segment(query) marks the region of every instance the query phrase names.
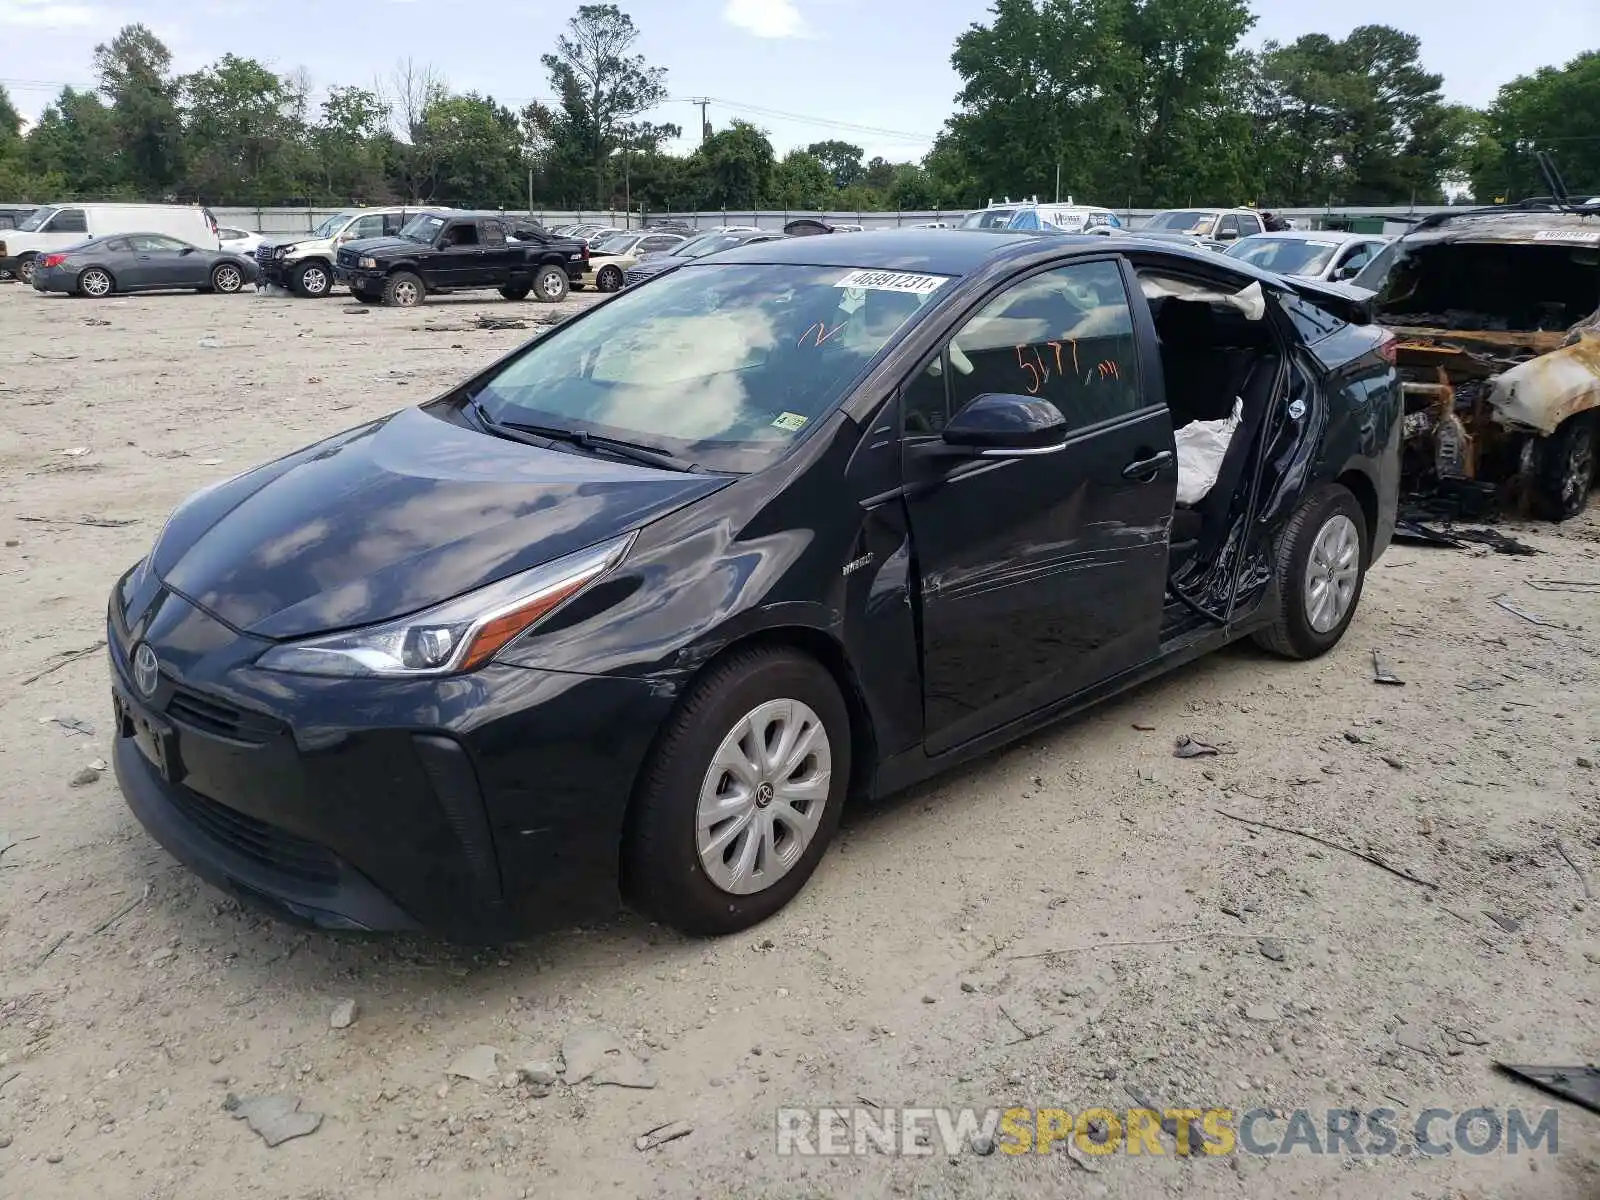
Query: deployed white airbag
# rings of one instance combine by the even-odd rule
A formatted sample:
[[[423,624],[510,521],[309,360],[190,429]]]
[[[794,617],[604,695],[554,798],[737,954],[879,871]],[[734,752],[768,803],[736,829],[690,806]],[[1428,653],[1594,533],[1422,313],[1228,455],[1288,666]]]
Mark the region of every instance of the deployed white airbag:
[[[1215,420],[1191,422],[1175,431],[1178,470],[1177,503],[1191,506],[1204,498],[1215,484],[1225,454],[1242,417],[1242,400],[1237,399],[1230,417]]]

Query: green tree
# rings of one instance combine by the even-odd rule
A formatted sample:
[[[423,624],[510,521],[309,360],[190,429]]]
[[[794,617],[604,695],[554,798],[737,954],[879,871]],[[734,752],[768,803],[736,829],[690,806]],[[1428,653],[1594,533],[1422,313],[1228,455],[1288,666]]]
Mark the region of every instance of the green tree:
[[[355,87],[332,87],[321,105],[319,120],[310,133],[311,146],[318,165],[324,197],[337,203],[371,202],[387,198],[389,189],[386,176],[394,151],[394,139],[389,130],[392,109],[376,91]]]
[[[860,181],[865,171],[863,164],[864,151],[861,147],[839,140],[828,140],[811,144],[805,148],[805,153],[820,161],[829,172],[835,188],[844,189]]]
[[[31,176],[57,181],[56,193],[63,196],[103,198],[130,194],[119,172],[118,137],[113,114],[95,93],[67,88],[47,107],[25,138],[23,157],[26,170]]]
[[[823,161],[812,152],[814,147],[806,151],[792,150],[776,166],[773,173],[772,201],[785,209],[822,211],[830,207],[834,196],[836,176]]]
[[[640,34],[630,17],[613,4],[582,5],[557,40],[556,53],[540,56],[558,100],[554,110],[542,105],[530,106],[529,119],[551,144],[554,164],[570,172],[582,161],[590,174],[595,204],[604,204],[608,191],[608,161],[621,146],[649,141],[650,128],[637,126],[635,118],[666,100],[666,69],[649,66],[642,55],[630,53]]]
[[[424,111],[414,144],[430,173],[419,180],[419,199],[471,207],[516,206],[523,198],[525,186],[520,126],[516,115],[490,97],[469,93],[438,98]]]
[[[171,54],[167,47],[143,24],[134,24],[122,28],[110,42],[96,46],[93,63],[100,91],[110,103],[119,159],[117,175],[140,194],[153,198],[166,194],[180,178],[182,133],[178,110],[179,86],[171,74]]]
[[[1536,156],[1540,150],[1553,155],[1566,182],[1578,200],[1600,195],[1600,52],[1586,51],[1560,67],[1546,67],[1505,84],[1486,113],[1468,163],[1474,194],[1480,202],[1547,194],[1549,189],[1538,168]]]
[[[304,197],[304,171],[307,165],[304,91],[293,81],[281,77],[257,61],[226,54],[213,65],[182,78],[188,168],[185,181],[195,195],[207,201],[258,204],[284,203]]]
[[[0,152],[15,148],[20,144],[21,136],[22,118],[12,102],[9,94],[4,85],[0,83]]]
[[[755,209],[771,195],[774,169],[774,150],[766,134],[752,124],[736,119],[728,129],[713,134],[691,157],[701,182],[700,201],[710,208]]]

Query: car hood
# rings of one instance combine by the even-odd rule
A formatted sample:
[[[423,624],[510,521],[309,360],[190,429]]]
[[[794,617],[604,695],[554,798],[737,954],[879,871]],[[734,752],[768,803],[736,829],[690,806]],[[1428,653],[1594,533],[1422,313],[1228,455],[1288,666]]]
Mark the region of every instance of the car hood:
[[[358,239],[342,244],[340,248],[346,250],[369,256],[404,254],[412,254],[427,247],[425,243],[395,236]]]
[[[174,513],[156,548],[152,565],[165,584],[237,629],[268,638],[289,638],[378,622],[410,613],[625,532],[726,486],[728,477],[669,472],[507,441],[413,408],[333,438],[198,495]]]

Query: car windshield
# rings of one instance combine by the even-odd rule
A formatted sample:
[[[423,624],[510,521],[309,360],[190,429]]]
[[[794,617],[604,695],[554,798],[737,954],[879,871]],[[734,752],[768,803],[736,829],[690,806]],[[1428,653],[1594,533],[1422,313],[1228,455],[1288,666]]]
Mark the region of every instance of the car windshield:
[[[802,432],[822,421],[868,364],[949,280],[945,276],[793,265],[689,264],[644,288],[622,292],[615,299],[546,335],[479,385],[472,396],[491,421],[578,430],[653,446],[716,471],[756,471],[779,457]]]
[[[722,233],[713,233],[694,238],[679,245],[669,252],[673,256],[691,258],[697,258],[743,244],[746,239],[738,235]]]
[[[1339,247],[1339,242],[1325,239],[1295,238],[1281,238],[1254,236],[1237,242],[1226,251],[1227,255],[1279,274],[1315,277],[1323,272]]]
[[[47,220],[57,212],[57,208],[40,208],[18,226],[18,230],[22,232],[34,232],[39,230]]]
[[[1203,211],[1170,211],[1153,216],[1144,228],[1155,230],[1166,230],[1186,232],[1197,232],[1208,224],[1215,214]]]
[[[978,229],[982,230],[1007,228],[1010,222],[1017,213],[1016,209],[1009,208],[1005,209],[987,209],[969,214],[961,223],[959,227],[963,229]]]
[[[633,234],[620,233],[603,237],[592,246],[592,251],[597,251],[616,254],[626,254],[640,239],[639,235]]]
[[[408,221],[400,231],[399,237],[431,244],[445,223],[444,218],[436,215],[421,214]]]
[[[356,215],[351,213],[338,213],[328,218],[318,225],[311,235],[316,238],[326,239],[335,236]]]

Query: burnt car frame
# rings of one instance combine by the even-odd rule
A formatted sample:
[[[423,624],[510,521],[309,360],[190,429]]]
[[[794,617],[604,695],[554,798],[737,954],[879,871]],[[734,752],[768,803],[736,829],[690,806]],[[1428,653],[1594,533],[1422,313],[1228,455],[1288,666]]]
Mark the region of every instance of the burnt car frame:
[[[1387,337],[1324,286],[1137,239],[905,230],[747,245],[610,297],[429,402],[338,435],[193,496],[111,592],[107,622],[116,722],[114,765],[126,801],[153,836],[205,878],[291,918],[337,929],[429,928],[477,939],[613,912],[620,899],[693,934],[727,933],[758,922],[795,896],[820,861],[847,799],[894,792],[1244,636],[1290,658],[1311,658],[1337,643],[1355,613],[1365,572],[1393,535],[1401,405]],[[1174,426],[1226,414],[1238,399],[1244,415],[1209,495],[1178,507]]]
[[[1425,219],[1371,263],[1355,282],[1376,292],[1375,318],[1394,332],[1406,403],[1405,491],[1451,515],[1480,516],[1497,507],[1523,508],[1549,520],[1565,520],[1584,510],[1594,483],[1597,441],[1600,437],[1600,207],[1531,205],[1440,214]]]

